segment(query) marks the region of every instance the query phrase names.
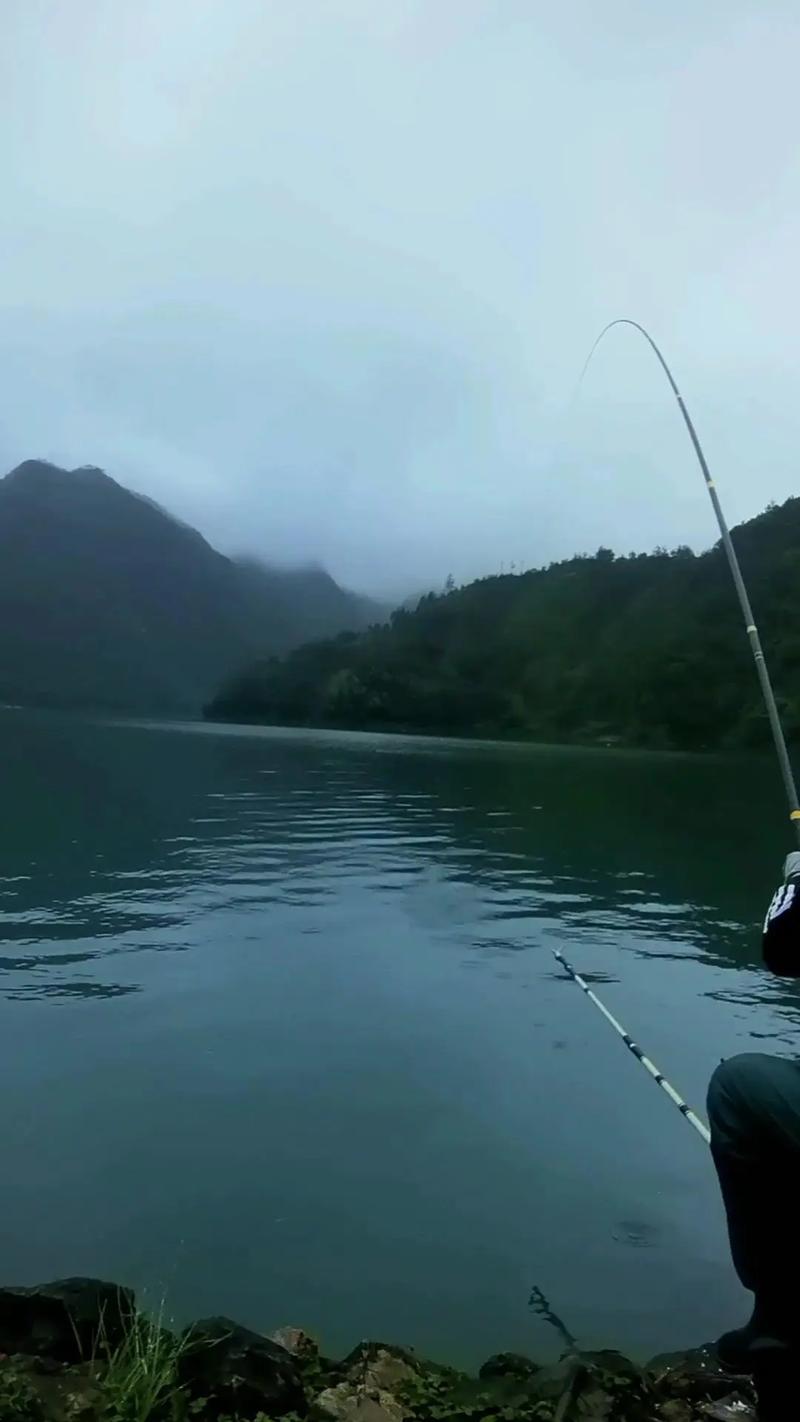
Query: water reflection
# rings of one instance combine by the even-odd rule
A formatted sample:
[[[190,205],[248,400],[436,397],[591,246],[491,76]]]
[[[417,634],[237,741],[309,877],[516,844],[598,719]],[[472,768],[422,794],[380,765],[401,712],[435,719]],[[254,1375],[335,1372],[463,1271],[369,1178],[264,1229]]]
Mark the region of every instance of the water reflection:
[[[672,961],[710,956],[718,967],[756,966],[757,920],[754,916],[778,860],[777,834],[747,835],[720,853],[699,854],[698,845],[714,846],[719,823],[729,823],[730,780],[755,779],[762,805],[753,807],[750,820],[771,828],[774,796],[760,767],[745,766],[732,778],[728,765],[676,757],[646,757],[431,743],[424,747],[387,739],[270,737],[96,727],[89,738],[81,723],[25,723],[15,717],[11,728],[24,742],[6,770],[6,797],[18,810],[0,838],[6,872],[0,884],[2,938],[37,951],[0,962],[5,974],[42,968],[42,944],[111,938],[127,952],[154,948],[185,949],[187,925],[222,907],[261,912],[276,904],[304,908],[330,900],[341,881],[359,879],[374,895],[401,895],[422,929],[449,928],[476,952],[526,951],[545,929],[554,937]],[[779,1001],[781,989],[759,982],[758,994]],[[165,737],[175,749],[164,774]],[[792,991],[782,1000],[794,1012],[797,999]],[[157,745],[158,774],[154,780],[152,754]],[[65,960],[50,956],[54,973]]]
[[[10,1001],[29,1002],[57,998],[69,999],[73,998],[88,999],[110,999],[141,991],[140,985],[132,984],[108,983],[66,980],[41,982],[31,980],[24,984],[10,987],[7,994]]]

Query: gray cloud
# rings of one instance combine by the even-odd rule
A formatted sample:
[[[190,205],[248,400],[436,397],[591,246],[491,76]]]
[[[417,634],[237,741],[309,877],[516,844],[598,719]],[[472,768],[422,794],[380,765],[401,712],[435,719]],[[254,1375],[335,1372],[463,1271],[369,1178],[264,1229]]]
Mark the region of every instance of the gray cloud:
[[[595,332],[614,315],[635,315],[662,341],[698,422],[732,520],[796,491],[800,166],[797,155],[800,19],[795,4],[677,1],[668,11],[629,0],[552,6],[517,0],[142,0],[134,7],[107,0],[8,0],[0,17],[0,143],[4,197],[1,227],[0,457],[7,467],[28,455],[99,464],[199,526],[218,546],[291,559],[319,559],[350,584],[392,590],[563,556],[580,548],[711,542],[715,533],[675,410],[650,356],[629,331],[612,333],[572,405],[576,377]]]

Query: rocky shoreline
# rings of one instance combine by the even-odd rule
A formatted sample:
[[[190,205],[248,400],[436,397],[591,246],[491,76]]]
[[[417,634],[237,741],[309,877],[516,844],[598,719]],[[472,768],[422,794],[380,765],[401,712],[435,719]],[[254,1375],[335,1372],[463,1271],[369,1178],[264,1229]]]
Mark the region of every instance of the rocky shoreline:
[[[420,1358],[410,1349],[375,1341],[362,1342],[342,1361],[327,1360],[311,1337],[296,1327],[261,1335],[224,1318],[204,1319],[178,1334],[137,1312],[131,1290],[92,1279],[71,1279],[31,1288],[0,1288],[0,1422],[186,1422],[208,1418],[210,1422],[251,1422],[285,1418],[290,1422],[478,1422],[753,1422],[758,1415],[751,1381],[726,1375],[704,1350],[658,1358],[643,1368],[615,1352],[566,1352],[558,1363],[542,1367],[520,1354],[499,1354],[487,1360],[476,1377]],[[794,1417],[800,1410],[788,1403],[778,1416]]]

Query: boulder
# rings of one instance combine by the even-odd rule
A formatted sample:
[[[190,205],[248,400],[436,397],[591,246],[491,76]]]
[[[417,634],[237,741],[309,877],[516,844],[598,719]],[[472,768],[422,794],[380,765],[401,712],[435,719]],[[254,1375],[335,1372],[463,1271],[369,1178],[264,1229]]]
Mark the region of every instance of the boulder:
[[[756,1422],[756,1413],[754,1407],[737,1392],[728,1397],[716,1402],[701,1404],[698,1410],[705,1422]]]
[[[388,1392],[376,1391],[372,1394],[346,1380],[334,1387],[326,1389],[315,1398],[312,1408],[312,1417],[318,1422],[402,1422],[406,1414],[402,1404],[394,1395]]]
[[[614,1350],[583,1351],[578,1356],[582,1364],[596,1375],[602,1375],[611,1385],[640,1384],[643,1380],[642,1370],[626,1356]]]
[[[724,1399],[730,1394],[732,1385],[731,1375],[723,1369],[712,1352],[704,1348],[689,1351],[659,1355],[648,1363],[645,1372],[646,1381],[653,1390],[667,1399],[683,1399],[692,1403]]]
[[[585,1376],[581,1357],[571,1353],[555,1364],[540,1369],[525,1382],[526,1392],[533,1402],[558,1402],[565,1393]]]
[[[581,1391],[575,1406],[578,1410],[574,1415],[579,1416],[582,1422],[621,1422],[622,1415],[619,1410],[618,1403],[613,1394],[602,1387],[589,1385]],[[562,1416],[568,1416],[571,1411],[571,1403],[565,1401],[561,1404]]]
[[[88,1278],[72,1278],[29,1288],[0,1288],[0,1352],[42,1356],[66,1362],[77,1362],[91,1358],[106,1347],[113,1348],[120,1342],[134,1313],[134,1296],[132,1291],[111,1283]]]
[[[566,1354],[558,1364],[538,1370],[523,1384],[530,1401],[543,1402],[556,1406],[561,1403],[569,1414],[572,1404],[565,1401],[569,1397],[573,1398],[578,1415],[587,1422],[600,1422],[625,1415],[631,1404],[638,1405],[644,1394],[644,1380],[641,1371],[635,1364],[618,1352],[609,1350]]]
[[[333,1377],[338,1380],[315,1397],[311,1414],[320,1422],[401,1422],[412,1409],[404,1394],[410,1385],[415,1383],[423,1372],[430,1372],[437,1377],[448,1371],[422,1364],[409,1349],[374,1341],[362,1341],[333,1371]]]
[[[454,1374],[429,1377],[423,1385],[423,1396],[431,1401],[426,1410],[435,1415],[442,1410],[449,1416],[475,1417],[485,1413],[510,1417],[518,1412],[526,1415],[531,1411],[531,1390],[536,1378],[522,1379],[507,1375],[480,1379],[463,1374]]]
[[[528,1379],[540,1371],[540,1366],[524,1355],[512,1352],[505,1352],[490,1356],[479,1370],[479,1377],[483,1380],[500,1377],[509,1377],[520,1380]]]
[[[222,1415],[248,1418],[264,1413],[277,1419],[290,1412],[306,1412],[306,1399],[297,1360],[280,1345],[221,1316],[200,1321],[191,1326],[184,1335],[185,1344],[178,1361],[179,1380],[192,1398],[205,1400],[204,1413],[214,1417]]]
[[[387,1390],[400,1386],[419,1375],[422,1366],[411,1349],[375,1341],[366,1340],[359,1343],[342,1361],[338,1369],[345,1378],[356,1380],[365,1386]]]
[[[695,1422],[697,1414],[687,1401],[678,1399],[671,1399],[657,1405],[655,1414],[659,1422]]]
[[[306,1363],[319,1361],[320,1355],[319,1345],[313,1337],[300,1328],[290,1326],[286,1326],[276,1330],[269,1335],[269,1339],[284,1349],[290,1354]]]

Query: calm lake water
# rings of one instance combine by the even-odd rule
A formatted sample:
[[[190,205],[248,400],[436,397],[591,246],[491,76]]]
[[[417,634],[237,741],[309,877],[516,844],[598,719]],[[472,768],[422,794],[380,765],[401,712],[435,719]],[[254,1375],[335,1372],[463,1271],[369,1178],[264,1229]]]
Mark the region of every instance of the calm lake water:
[[[692,1102],[702,1107],[707,1079],[720,1058],[745,1049],[792,1053],[800,1026],[800,997],[761,971],[758,928],[786,845],[780,789],[772,763],[199,726],[115,725],[6,712],[2,716],[0,1020],[2,1163],[0,1167],[0,1262],[9,1283],[92,1272],[134,1284],[181,1319],[221,1311],[259,1328],[295,1321],[318,1333],[331,1352],[378,1335],[469,1365],[501,1347],[552,1356],[560,1341],[528,1304],[538,1286],[583,1345],[619,1345],[639,1355],[695,1343],[739,1319],[745,1305],[729,1266],[714,1177],[704,1146],[552,960],[551,946],[568,947],[576,966],[601,978],[604,998]]]

